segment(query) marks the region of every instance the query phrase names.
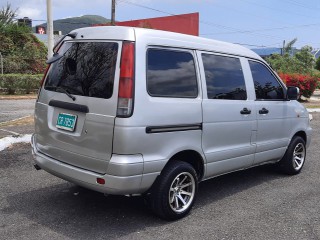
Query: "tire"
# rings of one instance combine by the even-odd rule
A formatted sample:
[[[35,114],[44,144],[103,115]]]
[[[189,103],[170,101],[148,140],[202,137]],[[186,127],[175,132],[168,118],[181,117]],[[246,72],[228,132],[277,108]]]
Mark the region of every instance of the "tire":
[[[291,141],[285,154],[283,158],[280,160],[279,164],[281,171],[289,175],[294,175],[300,173],[301,170],[304,164],[306,156],[306,145],[305,141],[302,137],[298,136],[295,136]]]
[[[180,161],[171,161],[165,168],[157,179],[153,186],[151,191],[150,202],[151,209],[156,215],[165,220],[176,220],[182,218],[187,215],[190,211],[194,203],[198,188],[198,183],[197,174],[194,168],[188,163]]]

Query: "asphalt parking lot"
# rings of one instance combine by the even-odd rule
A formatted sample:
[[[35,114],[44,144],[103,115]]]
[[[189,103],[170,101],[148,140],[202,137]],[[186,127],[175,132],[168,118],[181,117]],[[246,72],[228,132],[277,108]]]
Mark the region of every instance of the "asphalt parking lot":
[[[307,153],[307,160],[301,174],[294,176],[286,176],[279,173],[271,166],[264,166],[230,174],[207,181],[200,184],[199,195],[193,210],[186,218],[175,222],[165,222],[153,216],[144,203],[141,197],[105,196],[101,194],[84,189],[59,179],[43,171],[36,171],[33,166],[30,144],[18,144],[0,152],[0,239],[140,239],[281,239],[320,239],[320,177],[319,147],[320,113],[314,113],[312,124],[314,130],[312,143]]]
[[[29,116],[34,114],[34,111],[35,99],[25,99],[23,100],[1,100],[0,103],[0,110],[1,108],[0,117],[0,123],[13,120],[19,118]]]

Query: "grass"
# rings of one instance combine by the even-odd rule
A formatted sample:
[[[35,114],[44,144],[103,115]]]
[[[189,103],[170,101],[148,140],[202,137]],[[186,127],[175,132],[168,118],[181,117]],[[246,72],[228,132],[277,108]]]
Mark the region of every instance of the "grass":
[[[17,95],[19,94],[15,95],[12,95],[0,94],[0,100],[14,100],[29,99],[35,99],[37,98],[37,94],[29,94]]]
[[[25,125],[30,125],[34,124],[34,117],[32,116],[26,116],[28,117],[19,118],[21,119],[16,119],[11,121],[0,123],[0,127],[9,127]]]
[[[318,105],[303,105],[307,108],[320,108],[320,104]]]
[[[301,104],[305,106],[307,108],[320,108],[320,102],[319,100],[315,100],[307,99],[309,100],[302,101]]]

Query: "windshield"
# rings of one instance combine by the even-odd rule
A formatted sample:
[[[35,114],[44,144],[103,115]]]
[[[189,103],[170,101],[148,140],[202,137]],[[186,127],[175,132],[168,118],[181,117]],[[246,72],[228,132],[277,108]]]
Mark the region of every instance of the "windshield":
[[[111,97],[113,92],[113,87],[117,56],[118,50],[118,44],[109,42],[65,42],[59,51],[59,55],[63,57],[52,63],[46,78],[45,89],[51,91],[58,91],[62,88],[66,90],[71,94],[90,97],[103,98],[107,99]]]

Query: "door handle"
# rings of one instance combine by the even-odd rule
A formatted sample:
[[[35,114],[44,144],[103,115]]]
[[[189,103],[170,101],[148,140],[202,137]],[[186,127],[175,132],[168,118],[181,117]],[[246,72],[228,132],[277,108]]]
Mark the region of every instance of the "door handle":
[[[251,110],[247,108],[243,108],[240,112],[241,114],[246,115],[251,114]]]
[[[261,108],[263,109],[259,110],[259,114],[268,114],[269,112],[270,111],[265,108]]]

